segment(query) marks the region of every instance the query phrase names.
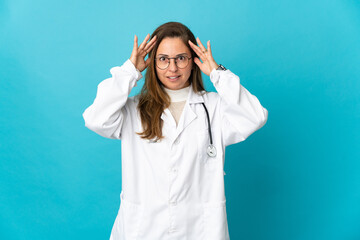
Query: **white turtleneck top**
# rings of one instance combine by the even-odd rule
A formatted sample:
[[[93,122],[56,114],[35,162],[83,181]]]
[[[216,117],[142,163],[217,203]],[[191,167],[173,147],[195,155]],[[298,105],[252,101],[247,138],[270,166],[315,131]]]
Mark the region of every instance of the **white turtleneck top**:
[[[176,122],[176,126],[177,126],[180,118],[190,90],[191,85],[188,85],[190,86],[180,89],[176,90],[172,90],[167,88],[164,86],[164,90],[167,92],[171,99],[171,103],[170,104],[169,109],[174,118]]]

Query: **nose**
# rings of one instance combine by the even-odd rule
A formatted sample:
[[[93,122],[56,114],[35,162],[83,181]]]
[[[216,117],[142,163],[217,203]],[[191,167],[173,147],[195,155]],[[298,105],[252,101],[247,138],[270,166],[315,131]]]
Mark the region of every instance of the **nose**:
[[[178,68],[176,64],[175,59],[170,59],[169,68],[168,67],[169,71],[176,72]]]

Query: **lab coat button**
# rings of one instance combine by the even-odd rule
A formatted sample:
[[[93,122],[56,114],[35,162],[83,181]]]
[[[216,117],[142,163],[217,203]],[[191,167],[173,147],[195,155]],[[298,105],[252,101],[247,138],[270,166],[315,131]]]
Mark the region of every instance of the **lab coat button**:
[[[170,205],[174,206],[178,203],[175,201],[170,201],[170,203],[169,201]]]
[[[176,229],[172,228],[171,227],[168,231],[168,233],[172,233],[176,231]]]
[[[176,169],[178,168],[171,168],[173,169],[169,169],[169,174],[176,174],[178,170]]]

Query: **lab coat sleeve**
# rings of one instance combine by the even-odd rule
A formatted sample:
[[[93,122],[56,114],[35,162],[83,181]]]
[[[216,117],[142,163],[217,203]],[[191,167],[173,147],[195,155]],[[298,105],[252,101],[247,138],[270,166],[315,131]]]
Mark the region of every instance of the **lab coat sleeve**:
[[[83,113],[83,117],[85,122],[85,126],[91,130],[104,137],[112,139],[121,139],[121,129],[128,113],[126,106],[127,100],[132,88],[137,86],[137,81],[142,78],[141,72],[136,69],[132,62],[128,59],[121,67],[117,66],[110,69],[112,77],[104,80],[98,84],[96,97],[93,102]]]
[[[219,102],[219,109],[221,117],[221,130],[225,146],[237,143],[243,141],[254,132],[264,126],[268,117],[268,110],[262,106],[256,96],[252,95],[245,87],[240,84],[240,78],[228,69],[226,71],[213,69],[210,75],[210,79],[218,93],[220,97]]]

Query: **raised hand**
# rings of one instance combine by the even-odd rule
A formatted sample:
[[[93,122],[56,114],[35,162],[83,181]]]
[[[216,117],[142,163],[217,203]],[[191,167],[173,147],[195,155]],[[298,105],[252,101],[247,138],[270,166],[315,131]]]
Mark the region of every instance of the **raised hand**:
[[[198,41],[199,46],[196,45],[189,40],[189,44],[191,47],[200,58],[202,60],[202,64],[198,57],[194,57],[194,62],[199,66],[200,70],[209,76],[211,72],[214,68],[217,69],[218,65],[215,61],[212,55],[210,43],[210,39],[207,43],[208,50],[204,47],[199,38],[197,38],[197,43]]]
[[[150,62],[150,58],[149,58],[145,61],[146,56],[153,47],[155,45],[156,39],[156,35],[147,43],[150,37],[150,33],[149,35],[148,33],[144,40],[138,48],[138,39],[136,35],[134,37],[134,43],[133,50],[130,57],[130,60],[139,71],[141,72],[147,68]]]

